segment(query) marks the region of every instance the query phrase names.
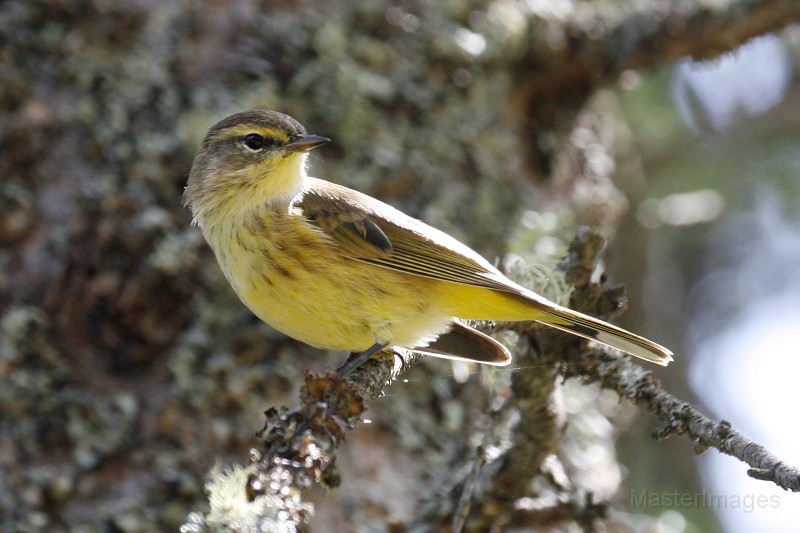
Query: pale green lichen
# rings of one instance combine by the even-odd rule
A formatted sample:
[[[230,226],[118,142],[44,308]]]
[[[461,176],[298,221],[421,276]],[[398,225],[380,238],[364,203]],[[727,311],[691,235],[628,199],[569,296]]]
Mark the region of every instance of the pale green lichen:
[[[250,500],[245,490],[249,476],[256,472],[256,468],[252,466],[245,467],[236,465],[224,469],[217,464],[209,474],[209,480],[206,485],[210,510],[205,514],[195,512],[190,514],[184,524],[180,529],[181,533],[295,533],[298,527],[313,510],[313,504],[303,502],[298,492],[276,495],[263,495]]]

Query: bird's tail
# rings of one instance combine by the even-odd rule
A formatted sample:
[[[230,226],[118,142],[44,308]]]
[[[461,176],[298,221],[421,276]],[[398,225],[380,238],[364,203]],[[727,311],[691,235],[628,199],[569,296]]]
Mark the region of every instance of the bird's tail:
[[[542,310],[546,316],[536,320],[547,325],[603,344],[620,350],[636,357],[664,366],[673,361],[672,352],[668,349],[656,343],[608,323],[592,317],[561,306],[551,305]]]
[[[450,359],[470,361],[497,366],[504,366],[510,363],[512,359],[511,352],[503,344],[489,336],[455,319],[450,330],[441,335],[435,340],[422,347],[415,347],[414,351],[437,357]]]

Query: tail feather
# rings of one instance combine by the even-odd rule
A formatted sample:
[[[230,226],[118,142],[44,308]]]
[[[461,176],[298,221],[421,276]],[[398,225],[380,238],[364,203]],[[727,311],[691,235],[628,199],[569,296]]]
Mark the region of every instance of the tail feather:
[[[414,351],[437,357],[460,360],[472,361],[485,364],[500,366],[510,364],[512,357],[510,351],[502,344],[489,336],[470,327],[456,320],[449,331],[441,335],[435,340],[423,347],[414,348]]]
[[[666,367],[673,360],[672,351],[656,343],[605,322],[569,309],[555,306],[545,311],[550,316],[536,320],[547,325],[603,344],[618,349],[631,355]]]

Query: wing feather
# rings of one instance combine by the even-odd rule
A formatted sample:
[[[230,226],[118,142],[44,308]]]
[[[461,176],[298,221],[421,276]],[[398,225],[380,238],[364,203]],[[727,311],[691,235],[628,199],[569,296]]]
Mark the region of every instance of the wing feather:
[[[346,252],[351,258],[395,270],[439,280],[483,287],[510,292],[517,292],[491,264],[470,249],[451,237],[377,200],[353,190],[327,182],[310,178],[310,185],[296,204],[307,218],[313,222]]]

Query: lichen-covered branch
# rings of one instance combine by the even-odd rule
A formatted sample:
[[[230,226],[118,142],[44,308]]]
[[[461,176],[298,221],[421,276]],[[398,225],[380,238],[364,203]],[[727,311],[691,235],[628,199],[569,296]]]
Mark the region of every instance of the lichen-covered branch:
[[[621,398],[625,398],[655,414],[665,424],[653,434],[659,440],[673,434],[684,435],[694,443],[696,452],[701,453],[710,448],[715,448],[721,452],[737,458],[751,467],[747,472],[753,478],[772,482],[786,490],[800,493],[800,469],[786,463],[759,444],[754,442],[733,429],[728,421],[715,422],[696,410],[692,405],[677,398],[662,388],[660,382],[638,365],[626,358],[609,357],[605,352],[597,351],[593,358],[589,358],[582,364],[572,366],[566,373],[569,377],[579,377],[590,382],[598,382],[602,387],[616,391]]]
[[[526,108],[523,131],[534,137],[529,145],[539,147],[529,153],[529,166],[540,177],[550,177],[552,152],[557,143],[538,137],[538,133],[561,129],[571,122],[590,96],[599,88],[615,81],[620,73],[628,69],[646,69],[688,56],[697,59],[711,59],[731,50],[757,36],[780,30],[793,22],[800,22],[800,3],[793,0],[735,0],[730,2],[690,1],[642,2],[633,10],[619,6],[616,10],[606,3],[581,3],[585,14],[594,10],[594,16],[575,17],[567,22],[557,34],[552,31],[556,16],[555,11],[545,9],[528,19],[528,41],[524,47],[525,53],[516,71],[516,91]],[[562,91],[553,91],[553,87],[562,87]]]
[[[264,447],[251,450],[250,465],[243,467],[233,467],[226,471],[215,469],[207,486],[211,510],[208,514],[192,513],[186,525],[196,531],[293,531],[313,514],[313,505],[304,502],[303,493],[317,484],[329,488],[338,486],[340,479],[335,464],[337,452],[348,431],[356,427],[361,420],[360,416],[366,409],[365,403],[380,395],[385,387],[421,357],[408,351],[371,359],[353,371],[349,377],[340,377],[334,372],[319,374],[306,373],[300,392],[299,405],[295,408],[270,408],[265,412],[266,423],[260,434]]]
[[[417,360],[421,355],[406,352],[399,354],[386,353],[383,357],[373,358],[352,371],[349,377],[342,377],[333,371],[318,375],[307,372],[300,393],[300,405],[295,409],[269,409],[266,413],[266,424],[261,433],[264,447],[253,459],[257,470],[248,479],[247,493],[251,499],[261,496],[280,494],[276,490],[273,472],[276,468],[283,472],[281,491],[291,484],[297,489],[305,489],[317,482],[329,488],[338,485],[339,476],[335,469],[335,460],[337,449],[343,441],[347,431],[354,428],[360,421],[360,416],[366,409],[365,403],[380,395],[387,386]]]
[[[782,488],[796,492],[800,490],[800,469],[785,463],[761,446],[732,429],[730,423],[723,421],[716,423],[697,411],[694,407],[665,391],[651,373],[627,357],[612,357],[604,350],[597,349],[589,356],[573,361],[564,368],[563,375],[599,383],[602,387],[613,390],[622,398],[628,399],[652,412],[664,422],[664,426],[653,434],[658,438],[665,438],[672,434],[685,435],[694,442],[697,453],[701,453],[710,447],[737,458],[751,466],[747,474],[757,479],[772,481]],[[569,279],[576,283],[577,290],[573,294],[573,302],[579,310],[586,305],[586,300],[576,302],[576,298],[586,298],[589,276],[598,253],[602,248],[602,236],[583,228],[571,244],[569,254],[561,264]]]
[[[773,482],[785,490],[800,491],[800,469],[787,464],[763,447],[740,434],[726,421],[714,422],[699,412],[691,405],[673,396],[662,388],[660,382],[640,365],[625,357],[612,357],[605,350],[597,349],[591,356],[576,360],[564,367],[563,375],[599,383],[602,387],[613,390],[622,398],[628,399],[652,412],[665,423],[654,435],[658,438],[665,438],[672,434],[685,435],[694,442],[696,452],[701,453],[710,447],[737,458],[751,466],[747,474],[754,478]],[[598,253],[602,248],[602,237],[584,227],[578,234],[571,244],[569,254],[561,264],[569,279],[579,288],[573,294],[573,302],[580,311],[586,304],[585,298],[587,294],[588,280]]]

